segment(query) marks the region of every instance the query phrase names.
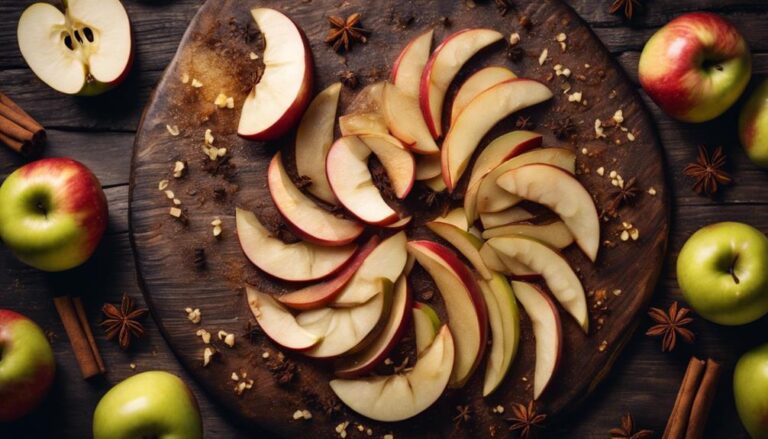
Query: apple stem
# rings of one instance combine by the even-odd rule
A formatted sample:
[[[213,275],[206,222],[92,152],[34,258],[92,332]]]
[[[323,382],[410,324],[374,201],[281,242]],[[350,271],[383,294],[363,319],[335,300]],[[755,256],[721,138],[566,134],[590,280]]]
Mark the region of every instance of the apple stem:
[[[736,263],[738,260],[739,255],[736,255],[732,261],[730,266],[729,268],[729,272],[731,275],[735,283],[738,284],[741,282],[735,272],[735,267]]]

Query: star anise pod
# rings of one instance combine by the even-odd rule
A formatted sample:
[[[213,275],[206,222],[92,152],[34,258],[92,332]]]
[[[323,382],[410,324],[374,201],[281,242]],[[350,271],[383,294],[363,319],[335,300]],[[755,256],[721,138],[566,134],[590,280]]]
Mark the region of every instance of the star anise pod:
[[[519,116],[516,121],[516,128],[521,130],[525,130],[534,128],[534,124],[535,123],[531,122],[530,117]]]
[[[609,9],[609,13],[614,14],[622,10],[624,14],[627,19],[632,19],[636,7],[640,8],[641,4],[641,0],[615,0],[612,4]]]
[[[717,147],[711,155],[705,146],[699,146],[697,161],[686,166],[683,171],[685,175],[696,179],[692,189],[699,194],[714,195],[718,189],[718,185],[730,185],[733,181],[732,177],[722,169],[726,161],[726,157],[723,151],[722,147]]]
[[[99,325],[105,329],[107,339],[111,340],[117,337],[121,349],[125,351],[129,348],[132,337],[141,338],[144,334],[144,329],[142,325],[139,321],[147,315],[148,311],[146,308],[134,308],[133,300],[126,294],[124,294],[119,308],[111,303],[106,304],[101,308],[105,318]]]
[[[367,43],[367,35],[370,31],[358,26],[361,18],[361,14],[355,13],[344,19],[337,16],[329,16],[328,20],[331,27],[324,42],[332,45],[333,49],[338,52],[343,47],[345,51],[348,51],[355,41],[359,41],[363,43]]]
[[[633,204],[636,200],[637,196],[641,193],[640,189],[636,186],[636,178],[631,178],[621,186],[615,186],[610,195],[610,200],[607,205],[606,212],[612,214],[616,214],[621,206]]]
[[[514,431],[519,430],[520,438],[529,438],[532,433],[534,427],[541,427],[546,419],[546,415],[538,413],[537,414],[534,401],[529,401],[528,406],[518,403],[514,403],[511,408],[512,416],[506,419],[506,421],[510,422],[509,430]]]
[[[651,327],[645,334],[649,336],[662,336],[662,352],[669,352],[675,349],[678,336],[688,343],[692,343],[695,339],[694,333],[690,330],[684,327],[692,322],[693,318],[689,317],[690,309],[683,307],[679,307],[679,303],[675,301],[670,306],[667,312],[663,310],[655,307],[650,309],[648,314],[657,324]]]
[[[651,437],[654,433],[652,430],[644,429],[634,432],[634,422],[630,413],[627,413],[621,417],[621,426],[610,430],[611,439],[643,439]]]
[[[571,118],[569,117],[565,117],[563,118],[559,118],[555,125],[553,129],[554,134],[558,140],[564,140],[569,138],[575,133],[576,127]]]
[[[501,16],[505,16],[510,10],[514,8],[510,0],[495,0],[495,4],[499,13]]]
[[[471,418],[471,409],[469,405],[460,405],[456,407],[457,415],[452,418],[457,427],[468,422]]]

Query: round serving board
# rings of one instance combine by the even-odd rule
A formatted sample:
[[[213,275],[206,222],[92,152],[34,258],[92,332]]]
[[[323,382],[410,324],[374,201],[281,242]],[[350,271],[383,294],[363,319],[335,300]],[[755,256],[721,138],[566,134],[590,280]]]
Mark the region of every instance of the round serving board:
[[[595,197],[598,210],[606,206],[612,191],[611,172],[615,171],[627,182],[633,177],[640,192],[634,203],[601,223],[603,245],[594,266],[574,247],[564,252],[581,277],[588,294],[591,332],[586,336],[562,310],[564,348],[559,370],[537,407],[550,416],[565,412],[585,397],[608,372],[652,294],[664,258],[669,226],[669,198],[664,176],[662,151],[648,114],[626,77],[585,23],[561,1],[515,0],[516,8],[502,15],[494,2],[407,0],[384,2],[313,0],[214,0],[204,4],[190,26],[147,107],[136,138],[132,169],[130,203],[131,236],[142,288],[156,320],[176,355],[205,389],[230,411],[280,436],[339,436],[335,428],[348,420],[347,436],[365,438],[369,427],[376,438],[391,432],[396,437],[480,437],[506,434],[510,403],[530,401],[534,350],[529,320],[523,315],[520,351],[502,387],[488,398],[481,398],[482,365],[464,389],[448,391],[432,408],[408,421],[388,425],[363,418],[340,404],[330,391],[331,366],[283,351],[259,332],[245,302],[243,285],[248,282],[277,294],[288,289],[255,269],[240,251],[234,223],[235,205],[253,210],[276,233],[282,225],[266,189],[267,163],[278,149],[286,150],[289,172],[293,172],[291,137],[267,144],[246,141],[235,135],[241,104],[259,75],[260,64],[248,54],[261,54],[264,45],[248,10],[255,6],[273,7],[288,15],[306,32],[315,60],[315,92],[336,81],[342,72],[354,72],[360,84],[356,89],[344,85],[340,107],[341,114],[363,86],[386,78],[398,53],[410,39],[427,29],[435,28],[435,45],[452,32],[469,27],[487,27],[521,35],[518,53],[508,56],[505,44],[497,44],[472,59],[452,88],[471,72],[487,65],[507,65],[520,76],[541,80],[553,90],[555,98],[523,113],[544,137],[544,145],[576,149],[578,177]],[[355,44],[349,54],[336,54],[325,42],[329,15],[345,16],[362,13],[362,26],[371,31],[368,44]],[[457,206],[461,200],[441,197],[427,209],[427,189],[418,186],[405,204],[418,216],[408,236],[436,239],[420,225],[450,203]],[[442,312],[441,300],[427,276],[417,268],[410,279],[417,299],[430,301]],[[216,147],[227,147],[226,159],[212,165],[202,149],[205,129],[211,129]],[[219,352],[206,368],[201,364],[205,346],[196,331],[202,327],[213,334],[212,346]],[[166,179],[184,211],[181,221],[168,214],[173,203],[157,186]],[[235,98],[235,109],[218,109],[213,103],[220,91]],[[494,128],[480,146],[519,123],[516,116]],[[237,395],[232,373],[254,380],[252,387]],[[458,405],[469,405],[472,414],[466,423],[454,424]],[[236,334],[236,344],[232,349],[216,338],[219,329]],[[639,230],[639,239],[620,240],[624,222]],[[197,325],[187,319],[185,308],[199,308],[203,320]],[[174,161],[188,163],[183,178],[173,178]],[[554,136],[569,117],[573,127],[572,136]],[[211,220],[223,220],[223,236],[213,238]],[[293,420],[295,410],[310,410],[312,420]],[[612,117],[619,108],[623,113],[622,127],[615,127]],[[603,139],[596,136],[595,119],[606,126]],[[555,75],[556,64],[571,70],[570,77]],[[178,126],[179,136],[171,136],[165,125]],[[568,101],[574,92],[582,92],[581,101]],[[493,413],[499,403],[506,408],[505,414]],[[562,33],[566,37],[564,49],[556,37]],[[192,78],[203,86],[191,87]]]

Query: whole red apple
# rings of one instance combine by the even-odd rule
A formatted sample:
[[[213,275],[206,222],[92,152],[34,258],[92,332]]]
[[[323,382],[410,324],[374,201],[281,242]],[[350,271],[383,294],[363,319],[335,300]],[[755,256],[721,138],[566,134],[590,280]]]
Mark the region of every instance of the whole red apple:
[[[711,13],[697,12],[683,15],[676,18],[656,32],[646,43],[639,61],[639,79],[643,88],[662,110],[676,119],[687,122],[701,122],[713,119],[727,110],[740,96],[748,83],[751,73],[751,57],[748,45],[733,24],[718,15]]]
[[[54,356],[49,342],[40,327],[27,317],[9,310],[0,309],[0,422],[12,421],[25,415],[38,406],[46,395],[53,381],[55,370]]]
[[[65,158],[49,158],[30,163],[16,170],[0,185],[0,239],[22,262],[44,271],[63,271],[80,265],[93,254],[107,226],[108,216],[107,202],[99,181],[91,171],[79,162]]]

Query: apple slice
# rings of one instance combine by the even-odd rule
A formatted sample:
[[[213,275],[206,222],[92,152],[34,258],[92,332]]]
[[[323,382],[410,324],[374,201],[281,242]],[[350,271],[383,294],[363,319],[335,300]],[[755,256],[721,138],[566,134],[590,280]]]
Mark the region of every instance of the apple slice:
[[[447,134],[441,148],[441,155],[443,170],[443,176],[449,191],[453,191],[466,168],[472,155],[482,139],[490,129],[500,121],[515,112],[530,106],[546,101],[552,97],[552,93],[547,86],[537,81],[529,79],[512,79],[495,85],[483,92],[470,102],[457,118]]]
[[[329,246],[342,246],[350,243],[356,239],[364,230],[363,226],[356,222],[341,218],[320,207],[297,188],[283,166],[280,151],[273,158],[268,169],[268,186],[275,205],[292,230],[299,236],[309,242],[320,245]]]
[[[269,232],[258,220],[253,212],[236,208],[236,222],[237,232],[242,249],[248,259],[260,269],[270,275],[284,280],[297,282],[317,280],[330,275],[338,271],[348,262],[355,252],[357,246],[353,244],[337,247],[330,247],[320,246],[302,241],[294,243],[287,244],[272,236]]]
[[[332,146],[327,156],[326,167],[327,176],[332,189],[343,206],[359,219],[367,223],[375,225],[386,225],[398,220],[398,215],[384,200],[379,190],[373,183],[372,177],[368,167],[368,159],[372,151],[357,136],[349,136],[338,139]]]
[[[377,247],[380,241],[379,237],[374,235],[357,251],[351,260],[336,276],[323,282],[311,285],[301,289],[277,297],[278,301],[292,309],[303,310],[317,309],[333,301],[342,290],[343,287],[347,285],[371,252]]]
[[[132,34],[128,14],[119,0],[70,0],[64,3],[64,13],[52,5],[45,3],[34,3],[26,9],[19,19],[17,34],[20,52],[31,69],[44,83],[61,93],[83,95],[98,95],[121,83],[127,76],[133,61]]]
[[[382,331],[373,342],[364,349],[350,356],[341,357],[335,364],[335,374],[340,377],[345,378],[357,377],[368,373],[384,360],[395,345],[399,341],[408,325],[411,312],[411,297],[406,279],[401,276],[395,284],[391,308]]]
[[[380,81],[366,86],[356,94],[346,110],[347,114],[367,113],[378,114],[382,114],[383,92],[386,81]]]
[[[494,250],[487,242],[480,248],[479,253],[483,261],[490,270],[518,278],[526,279],[540,277],[539,274],[515,259],[499,253]]]
[[[246,284],[246,294],[249,307],[257,322],[266,335],[276,343],[288,349],[295,350],[305,350],[314,346],[319,342],[320,338],[302,328],[291,313],[281,305],[269,294],[258,291],[253,287]]]
[[[573,236],[563,221],[554,221],[546,224],[512,224],[485,230],[482,235],[483,239],[488,239],[496,237],[521,235],[538,240],[552,247],[560,249],[567,247],[574,242]]]
[[[595,262],[600,244],[600,228],[599,217],[592,197],[577,179],[568,173],[556,167],[549,165],[532,164],[511,170],[501,175],[496,181],[497,185],[503,189],[522,198],[544,205],[559,215],[572,234],[577,244],[588,257]]]
[[[425,303],[421,302],[415,302],[412,310],[416,349],[417,355],[422,355],[420,354],[431,345],[436,336],[441,324],[440,318],[432,307]]]
[[[447,189],[445,184],[441,175],[424,181],[424,183],[428,188],[434,192],[441,192]]]
[[[499,273],[495,273],[490,281],[479,281],[479,285],[488,306],[489,320],[492,336],[492,343],[486,366],[486,372],[483,385],[483,396],[487,396],[496,390],[505,377],[513,360],[516,355],[520,336],[518,309],[514,294],[508,281]]]
[[[403,93],[418,100],[421,78],[424,68],[429,58],[434,31],[432,29],[423,33],[410,41],[402,51],[396,60],[393,66],[390,78],[390,82],[397,86]]]
[[[510,208],[497,212],[481,213],[480,218],[483,228],[488,229],[496,228],[513,223],[530,220],[534,217],[530,212],[520,207],[510,207]]]
[[[336,307],[351,307],[358,306],[370,300],[379,290],[377,279],[386,279],[394,283],[404,270],[407,260],[407,253],[406,248],[407,238],[405,232],[401,231],[381,242],[367,257],[350,281],[332,303]]]
[[[339,117],[339,126],[342,136],[377,133],[385,134],[389,133],[383,116],[377,113],[358,113],[350,114]]]
[[[411,216],[407,216],[400,219],[393,223],[384,226],[384,228],[392,230],[400,230],[407,226],[412,221],[413,217]]]
[[[567,312],[571,314],[584,331],[588,333],[589,319],[586,301],[586,296],[580,280],[563,256],[556,250],[536,240],[520,236],[491,238],[487,243],[501,254],[517,260],[542,276],[554,296]]]
[[[468,231],[469,225],[467,221],[465,212],[463,208],[459,207],[451,210],[443,216],[434,219],[433,222],[439,222],[443,223],[450,224],[464,231]]]
[[[448,324],[456,338],[456,358],[451,378],[451,387],[460,388],[467,382],[479,363],[486,345],[488,320],[486,307],[477,283],[468,269],[451,250],[439,244],[430,241],[422,240],[408,242],[408,252],[414,255],[417,261],[432,277],[443,299],[448,317]]]
[[[402,199],[406,197],[412,188],[415,178],[416,172],[415,161],[413,155],[403,147],[402,143],[397,139],[387,134],[376,133],[360,135],[359,137],[370,149],[376,156],[384,168],[397,198]]]
[[[506,161],[497,167],[484,178],[472,185],[468,191],[477,184],[476,205],[473,211],[482,213],[493,212],[498,212],[513,206],[522,200],[520,198],[496,186],[496,179],[505,172],[526,165],[536,163],[549,164],[560,168],[572,174],[575,173],[575,165],[576,155],[572,151],[562,148],[545,148],[534,150],[521,154]],[[470,206],[466,206],[467,200],[465,196],[465,208],[470,215]],[[475,217],[471,217],[469,221],[474,221]]]
[[[476,97],[481,93],[491,87],[501,82],[511,79],[518,78],[512,71],[505,67],[497,66],[490,66],[479,70],[472,74],[460,87],[453,101],[451,112],[451,125],[453,124],[461,111]]]
[[[311,184],[306,188],[310,193],[329,204],[339,204],[331,189],[326,176],[325,167],[325,159],[334,139],[334,125],[342,83],[337,82],[328,87],[317,95],[309,105],[297,129],[295,145],[295,157],[297,173],[300,176],[310,177]]]
[[[317,344],[302,353],[313,358],[334,358],[366,345],[369,336],[384,320],[392,302],[392,283],[386,279],[377,279],[378,292],[369,301],[359,306],[348,308],[337,308],[327,307],[303,312],[296,316],[296,321],[303,329],[321,339]]]
[[[463,255],[464,255],[483,278],[487,280],[491,279],[491,272],[485,264],[479,252],[483,244],[483,240],[453,225],[437,221],[426,223],[427,227],[434,233],[447,241]]]
[[[443,393],[451,376],[455,358],[454,340],[448,326],[444,325],[430,346],[419,357],[413,369],[404,373],[387,376],[380,376],[350,380],[338,379],[330,381],[330,387],[339,399],[355,412],[374,420],[386,422],[401,421],[415,416],[430,407]]]
[[[533,400],[538,399],[547,387],[551,380],[560,362],[562,347],[562,331],[560,319],[556,306],[546,293],[534,285],[514,280],[511,284],[515,295],[520,302],[530,319],[535,340],[535,355]]]
[[[515,130],[507,133],[496,138],[487,145],[479,154],[473,166],[470,174],[469,185],[481,179],[495,168],[504,162],[529,150],[540,147],[542,143],[542,136],[534,132],[522,130]]]
[[[311,51],[306,39],[299,27],[289,18],[280,12],[270,8],[253,8],[251,13],[266,43],[262,59],[265,67],[259,81],[245,100],[242,109],[238,129],[238,135],[251,140],[263,141],[276,139],[291,129],[300,119],[310,100],[312,88],[313,70]]]
[[[438,154],[439,150],[426,125],[416,98],[407,95],[394,85],[388,83],[384,85],[382,109],[389,131],[416,153],[423,154]]]
[[[489,29],[464,29],[449,35],[434,51],[423,71],[420,86],[419,102],[424,119],[429,130],[434,138],[442,136],[442,122],[443,108],[446,92],[457,74],[468,60],[483,48],[503,39],[503,35],[499,32]]]
[[[439,155],[420,155],[416,157],[416,180],[428,180],[436,177],[440,177],[442,171],[440,158]]]

